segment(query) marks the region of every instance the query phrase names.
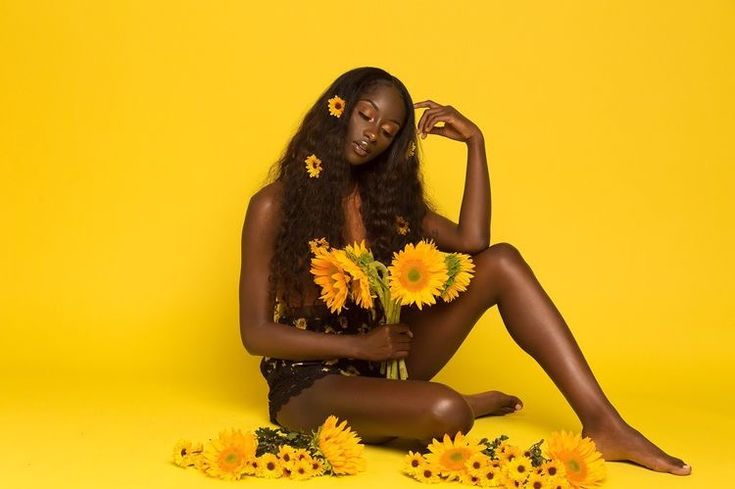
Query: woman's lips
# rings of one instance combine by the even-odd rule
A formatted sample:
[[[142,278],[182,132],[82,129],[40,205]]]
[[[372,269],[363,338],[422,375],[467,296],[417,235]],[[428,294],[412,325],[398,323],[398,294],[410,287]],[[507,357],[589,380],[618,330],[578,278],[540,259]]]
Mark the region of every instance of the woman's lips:
[[[352,146],[353,144],[353,149],[358,155],[362,156],[366,156],[369,152],[362,148],[357,142],[353,141]]]

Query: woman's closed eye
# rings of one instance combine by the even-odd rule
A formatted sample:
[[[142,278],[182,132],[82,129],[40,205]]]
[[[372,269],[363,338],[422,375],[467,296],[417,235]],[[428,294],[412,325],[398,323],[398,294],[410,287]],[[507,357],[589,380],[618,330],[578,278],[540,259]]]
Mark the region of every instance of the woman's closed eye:
[[[391,138],[394,137],[394,134],[384,129],[382,131],[386,136]],[[371,120],[372,118],[368,115],[362,112],[359,112],[360,116],[361,116],[366,120]]]

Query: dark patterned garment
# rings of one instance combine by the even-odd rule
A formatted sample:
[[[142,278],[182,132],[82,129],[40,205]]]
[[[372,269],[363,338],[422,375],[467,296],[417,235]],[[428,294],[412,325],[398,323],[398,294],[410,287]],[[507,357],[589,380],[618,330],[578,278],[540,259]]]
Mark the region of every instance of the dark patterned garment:
[[[260,369],[269,386],[269,413],[271,423],[278,424],[276,416],[281,407],[292,397],[299,394],[303,390],[312,385],[314,381],[327,375],[332,375],[384,377],[380,372],[380,363],[357,359],[339,358],[323,360],[297,361],[267,357],[263,357],[260,363]],[[378,313],[375,317],[381,317],[380,321],[376,320],[370,311],[353,304],[338,315],[330,312],[324,304],[289,310],[282,302],[277,301],[274,310],[273,321],[298,328],[328,334],[363,334],[382,321],[382,314]]]

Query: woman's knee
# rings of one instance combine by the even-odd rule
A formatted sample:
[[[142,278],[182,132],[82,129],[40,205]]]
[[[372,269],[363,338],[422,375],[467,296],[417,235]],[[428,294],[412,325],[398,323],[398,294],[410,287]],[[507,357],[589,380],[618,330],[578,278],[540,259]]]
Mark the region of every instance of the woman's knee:
[[[473,258],[481,268],[484,265],[502,270],[511,270],[516,268],[525,264],[525,261],[519,250],[512,244],[506,242],[502,242],[491,245]]]
[[[445,433],[454,436],[459,430],[466,435],[474,424],[474,415],[470,406],[462,395],[450,388],[441,384],[436,384],[435,392],[427,398],[427,405],[424,411],[422,426],[424,433],[424,439],[429,440],[433,438],[441,439]]]

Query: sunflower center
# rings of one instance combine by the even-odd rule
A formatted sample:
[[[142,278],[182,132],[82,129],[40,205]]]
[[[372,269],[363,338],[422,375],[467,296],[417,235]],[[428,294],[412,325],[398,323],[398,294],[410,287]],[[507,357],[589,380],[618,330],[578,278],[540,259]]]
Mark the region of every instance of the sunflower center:
[[[240,460],[240,457],[238,453],[233,451],[229,451],[231,452],[226,453],[223,458],[222,460],[224,465],[228,466],[232,466],[237,464]]]
[[[573,472],[579,472],[581,467],[579,463],[575,460],[572,459],[567,461],[567,468],[571,470]]]
[[[408,280],[415,283],[421,279],[421,273],[418,269],[414,268],[412,268],[408,271],[407,276]]]

